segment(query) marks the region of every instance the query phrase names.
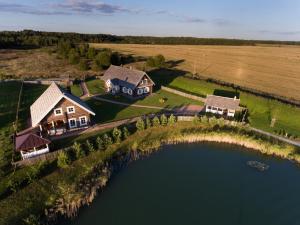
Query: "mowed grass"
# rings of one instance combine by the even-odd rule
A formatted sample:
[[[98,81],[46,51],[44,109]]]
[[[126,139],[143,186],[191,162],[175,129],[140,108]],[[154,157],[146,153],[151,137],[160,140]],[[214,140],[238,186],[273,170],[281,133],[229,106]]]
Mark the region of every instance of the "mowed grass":
[[[71,93],[76,96],[79,97],[83,95],[83,94],[80,84],[73,84],[71,87]]]
[[[92,80],[88,80],[87,79],[86,84],[89,90],[90,94],[104,94],[105,92],[104,83],[105,82],[99,79],[90,79]]]
[[[271,132],[280,131],[278,130],[283,129],[287,132],[291,134],[296,135],[300,138],[300,108],[285,104],[275,100],[271,100],[243,92],[237,93],[234,89],[218,85],[204,81],[200,80],[195,80],[181,76],[176,77],[175,73],[163,71],[161,72],[150,73],[153,80],[158,84],[166,85],[166,86],[194,94],[200,96],[204,96],[215,93],[236,94],[240,96],[241,101],[241,105],[246,106],[249,110],[250,117],[249,119],[252,126]],[[270,127],[272,119],[276,120],[274,127]]]
[[[0,84],[0,176],[6,173],[4,167],[8,166],[11,160],[13,147],[12,141],[10,138],[14,131],[13,124],[16,118],[16,113],[18,101],[19,92],[21,87],[21,82],[4,82]]]
[[[225,81],[258,90],[300,100],[300,93],[299,89],[300,85],[300,47],[284,46],[218,46],[166,45],[115,44],[114,44],[90,44],[94,47],[99,48],[109,48],[124,53],[142,56],[152,56],[158,54],[163,54],[169,60],[177,61],[180,60],[176,66],[177,69],[194,72],[207,77]]]
[[[152,109],[138,108],[130,106],[126,106],[109,103],[93,99],[89,99],[85,101],[93,110],[96,114],[97,115],[91,119],[96,123],[99,123],[112,122],[112,121],[125,119],[143,115],[146,114],[155,113],[160,111],[162,110],[156,109]]]

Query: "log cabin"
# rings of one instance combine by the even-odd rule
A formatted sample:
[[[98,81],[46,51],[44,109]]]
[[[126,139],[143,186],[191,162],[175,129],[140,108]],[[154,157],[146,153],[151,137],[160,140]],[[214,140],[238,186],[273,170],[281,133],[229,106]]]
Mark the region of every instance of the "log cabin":
[[[39,127],[41,133],[49,135],[60,135],[66,132],[84,128],[87,128],[91,123],[91,115],[95,116],[95,113],[91,110],[89,106],[79,98],[69,93],[65,90],[59,87],[54,81],[39,98],[32,104],[30,108],[31,118],[31,127]]]
[[[205,110],[206,112],[230,117],[234,117],[236,111],[239,109],[240,99],[235,98],[237,97],[232,98],[219,96],[213,95],[208,95],[205,102]]]
[[[153,87],[155,84],[147,74],[143,71],[136,70],[131,68],[126,68],[121,66],[117,66],[111,65],[106,71],[101,79],[104,80],[107,92],[115,95],[120,94],[126,97],[134,99],[137,98],[141,98],[151,94],[153,91]]]

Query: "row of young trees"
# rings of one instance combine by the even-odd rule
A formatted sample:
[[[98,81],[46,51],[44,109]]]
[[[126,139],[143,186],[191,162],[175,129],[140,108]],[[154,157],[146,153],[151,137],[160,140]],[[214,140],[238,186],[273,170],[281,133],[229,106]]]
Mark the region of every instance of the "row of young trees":
[[[81,158],[87,155],[92,152],[99,151],[104,151],[113,144],[119,143],[122,141],[127,139],[131,133],[126,126],[122,128],[114,128],[111,132],[103,134],[97,137],[95,141],[87,140],[83,144],[75,142],[71,148],[65,151],[61,151],[58,156],[57,163],[58,168],[66,168],[73,161]],[[159,117],[155,116],[152,120],[148,117],[145,119],[139,118],[135,124],[137,132],[140,132],[151,127],[164,126],[171,125],[176,123],[176,118],[173,114],[168,117],[163,114]]]

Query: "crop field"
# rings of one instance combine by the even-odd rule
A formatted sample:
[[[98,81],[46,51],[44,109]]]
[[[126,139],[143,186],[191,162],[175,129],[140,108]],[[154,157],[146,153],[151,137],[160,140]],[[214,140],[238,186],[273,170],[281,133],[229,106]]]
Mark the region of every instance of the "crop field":
[[[139,56],[151,56],[159,54],[163,54],[167,60],[172,60],[175,68],[186,71],[195,72],[203,76],[237,84],[246,87],[270,93],[277,95],[300,100],[300,47],[282,46],[215,46],[171,45],[149,45],[127,44],[90,44],[94,47],[99,48],[107,48],[124,53]]]

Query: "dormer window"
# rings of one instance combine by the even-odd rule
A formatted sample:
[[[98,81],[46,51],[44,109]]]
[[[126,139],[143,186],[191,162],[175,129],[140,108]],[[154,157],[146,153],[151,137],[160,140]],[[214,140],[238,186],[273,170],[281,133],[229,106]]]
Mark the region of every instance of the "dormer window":
[[[62,111],[63,113],[62,108],[57,108],[53,110],[55,111],[54,112],[55,116],[58,116],[63,114]]]
[[[75,113],[75,107],[74,106],[70,106],[68,107],[67,108],[67,113],[70,114]]]

